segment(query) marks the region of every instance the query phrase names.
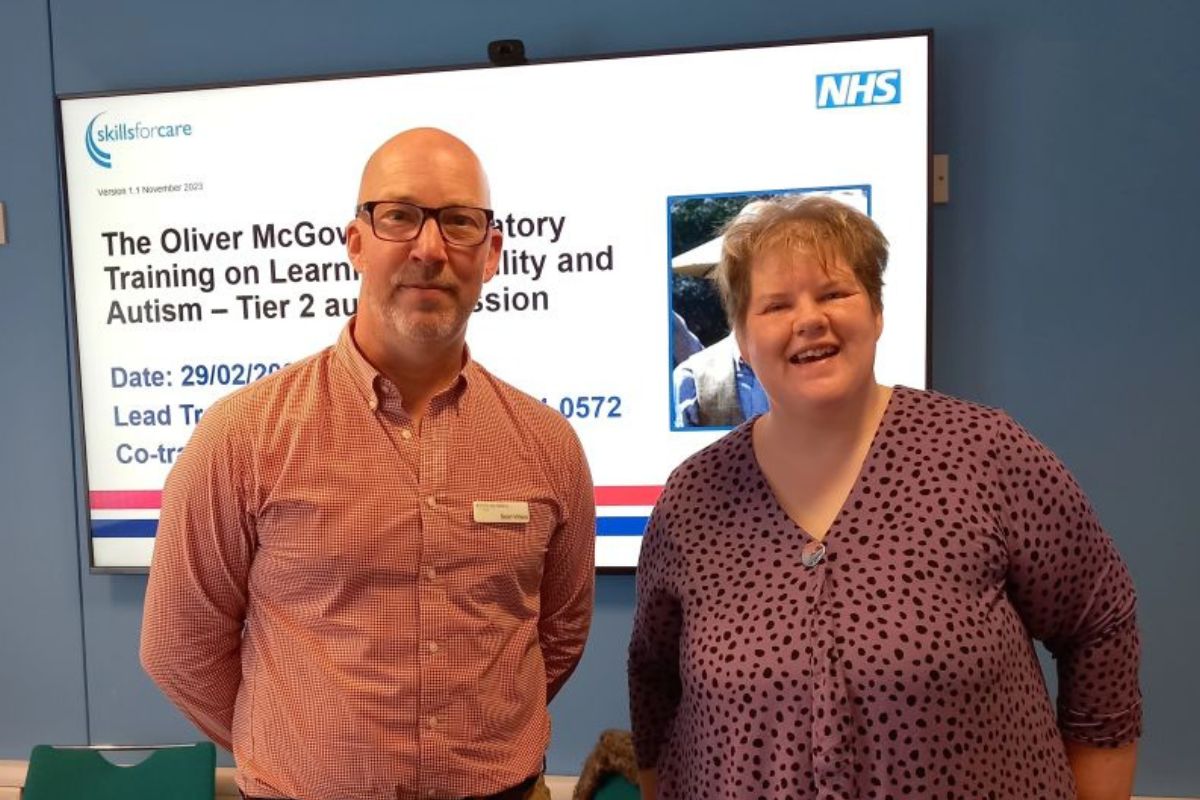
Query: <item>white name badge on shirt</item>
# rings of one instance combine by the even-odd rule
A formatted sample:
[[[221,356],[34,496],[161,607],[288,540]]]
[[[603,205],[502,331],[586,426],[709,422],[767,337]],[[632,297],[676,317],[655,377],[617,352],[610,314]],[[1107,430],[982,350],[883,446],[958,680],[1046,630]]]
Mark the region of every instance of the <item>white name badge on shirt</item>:
[[[473,501],[474,521],[482,523],[526,523],[530,522],[529,503],[524,501]]]

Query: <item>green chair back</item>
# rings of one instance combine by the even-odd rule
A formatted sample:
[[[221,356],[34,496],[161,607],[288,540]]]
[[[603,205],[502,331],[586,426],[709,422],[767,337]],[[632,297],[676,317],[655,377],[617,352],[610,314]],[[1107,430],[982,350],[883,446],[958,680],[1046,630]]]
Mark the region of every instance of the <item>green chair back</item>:
[[[613,773],[604,778],[594,796],[594,800],[639,800],[641,795],[638,787],[619,774]]]
[[[102,748],[72,748],[38,745],[32,750],[22,799],[28,800],[213,800],[215,792],[215,747],[210,741],[188,745],[122,749],[150,750],[152,754],[135,765],[123,766],[112,763],[100,753]]]

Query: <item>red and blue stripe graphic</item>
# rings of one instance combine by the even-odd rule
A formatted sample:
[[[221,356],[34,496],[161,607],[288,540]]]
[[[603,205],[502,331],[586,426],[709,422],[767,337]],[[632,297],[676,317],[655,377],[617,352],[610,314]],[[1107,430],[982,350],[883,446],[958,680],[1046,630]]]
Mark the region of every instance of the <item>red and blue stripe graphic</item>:
[[[136,491],[98,491],[90,492],[91,529],[94,538],[152,538],[156,534],[158,512],[161,506],[161,491],[154,490]],[[597,486],[595,490],[598,536],[641,536],[651,509],[661,492],[662,486]]]

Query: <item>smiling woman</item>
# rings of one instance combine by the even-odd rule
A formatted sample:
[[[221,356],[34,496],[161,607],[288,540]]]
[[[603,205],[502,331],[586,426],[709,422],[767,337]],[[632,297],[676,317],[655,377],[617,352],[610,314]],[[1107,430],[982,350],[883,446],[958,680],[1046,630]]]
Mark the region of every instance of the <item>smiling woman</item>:
[[[873,388],[875,347],[882,330],[882,314],[853,271],[839,255],[828,263],[812,252],[776,246],[760,255],[752,272],[745,309],[735,327],[742,357],[751,365],[772,404],[783,413],[806,413],[805,403],[841,403]]]
[[[875,344],[882,330],[881,276],[888,259],[887,241],[869,217],[828,197],[792,198],[758,202],[726,228],[717,278],[740,351],[767,392],[771,408],[681,464],[670,476],[647,526],[638,571],[638,601],[629,653],[631,719],[645,798],[672,798],[981,797],[1004,800],[1128,797],[1141,722],[1138,631],[1130,576],[1078,486],[1054,455],[1002,412],[931,392],[880,385],[875,378]],[[1059,664],[1058,718],[1030,647],[1030,636],[1044,641]],[[1083,791],[1101,785],[1112,795]]]

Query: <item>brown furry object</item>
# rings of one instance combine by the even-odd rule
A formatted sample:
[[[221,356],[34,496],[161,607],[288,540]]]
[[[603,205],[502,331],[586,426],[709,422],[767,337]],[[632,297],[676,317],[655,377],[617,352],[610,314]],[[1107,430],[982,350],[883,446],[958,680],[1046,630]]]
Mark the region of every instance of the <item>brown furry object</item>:
[[[601,733],[596,746],[586,759],[573,794],[574,800],[591,800],[604,778],[609,774],[618,773],[637,786],[637,766],[630,732],[616,729],[609,729]]]

